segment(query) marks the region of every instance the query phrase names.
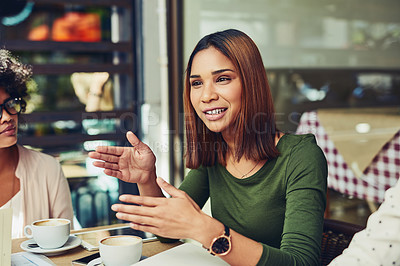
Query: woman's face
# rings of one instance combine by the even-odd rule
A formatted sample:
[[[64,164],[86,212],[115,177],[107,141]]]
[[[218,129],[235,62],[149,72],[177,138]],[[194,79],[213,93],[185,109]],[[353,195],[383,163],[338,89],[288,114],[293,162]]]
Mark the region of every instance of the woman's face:
[[[197,53],[193,59],[190,77],[190,97],[191,103],[199,117],[211,131],[227,134],[234,124],[241,109],[241,101],[242,87],[239,74],[230,60],[214,47],[210,47]]]
[[[0,148],[4,148],[9,147],[15,144],[16,144],[17,140],[18,122],[18,114],[14,115],[11,115],[6,111],[4,106],[2,106],[2,115],[0,121]],[[9,98],[10,96],[5,90],[4,88],[0,87],[0,104],[3,104],[5,100]]]

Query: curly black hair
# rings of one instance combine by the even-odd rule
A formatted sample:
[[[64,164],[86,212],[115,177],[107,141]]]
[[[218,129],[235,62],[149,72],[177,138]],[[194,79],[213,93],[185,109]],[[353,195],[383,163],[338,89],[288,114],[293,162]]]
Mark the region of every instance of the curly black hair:
[[[31,78],[32,74],[32,67],[29,65],[23,64],[15,57],[11,53],[11,52],[5,49],[0,49],[0,87],[4,88],[7,93],[12,97],[18,97],[22,98],[21,105],[23,111],[25,111],[26,103],[27,98],[28,100],[29,95],[27,91],[27,83]]]

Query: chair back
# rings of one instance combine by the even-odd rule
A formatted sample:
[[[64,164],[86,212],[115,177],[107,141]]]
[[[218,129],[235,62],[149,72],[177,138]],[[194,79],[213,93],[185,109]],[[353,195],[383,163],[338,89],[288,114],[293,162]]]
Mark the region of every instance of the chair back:
[[[331,219],[325,219],[324,222],[323,234],[321,246],[321,254],[320,259],[321,265],[327,265],[336,257],[342,253],[345,248],[347,248],[354,234],[364,229],[366,227],[359,225],[350,223]]]

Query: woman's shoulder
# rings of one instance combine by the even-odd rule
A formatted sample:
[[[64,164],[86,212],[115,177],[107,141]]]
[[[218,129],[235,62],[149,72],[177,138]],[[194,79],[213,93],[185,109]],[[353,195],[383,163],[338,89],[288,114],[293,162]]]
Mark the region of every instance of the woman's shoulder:
[[[278,149],[280,145],[286,148],[292,148],[296,146],[304,146],[302,145],[311,146],[317,146],[317,144],[316,139],[314,135],[310,133],[308,134],[303,134],[297,135],[289,133],[285,133],[281,138],[278,143]]]
[[[311,158],[309,157],[315,158],[319,157],[324,160],[325,156],[322,150],[318,145],[315,136],[312,134],[295,135],[293,134],[285,134],[281,139],[277,146],[279,151],[282,155],[286,154],[288,156],[293,157],[294,154],[296,158],[297,157],[306,158]]]
[[[20,162],[25,165],[40,167],[44,166],[44,167],[48,168],[50,166],[59,166],[59,162],[52,156],[38,151],[27,148],[21,145],[18,145],[18,149],[20,154]]]
[[[208,172],[209,168],[210,167],[208,167],[201,165],[197,168],[188,168],[188,174],[193,175],[199,175],[206,174]]]

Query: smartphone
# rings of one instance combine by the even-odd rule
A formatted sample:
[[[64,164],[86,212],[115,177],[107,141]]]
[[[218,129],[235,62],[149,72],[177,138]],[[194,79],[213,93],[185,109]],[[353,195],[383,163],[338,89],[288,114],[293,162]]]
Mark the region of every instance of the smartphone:
[[[88,265],[91,261],[96,259],[100,257],[100,253],[98,252],[78,259],[72,261],[72,265]],[[146,256],[141,256],[140,260],[143,260],[147,258]],[[102,263],[101,265],[103,265]]]
[[[104,229],[75,233],[74,235],[78,237],[82,240],[81,246],[87,250],[90,251],[98,250],[99,246],[99,241],[104,238],[109,236],[120,235],[131,235],[140,236],[144,241],[144,242],[155,239],[155,235],[132,229],[128,225],[124,225],[119,227]]]
[[[72,265],[86,265],[88,264],[93,260],[100,257],[100,253],[98,252],[78,259],[72,261]]]

